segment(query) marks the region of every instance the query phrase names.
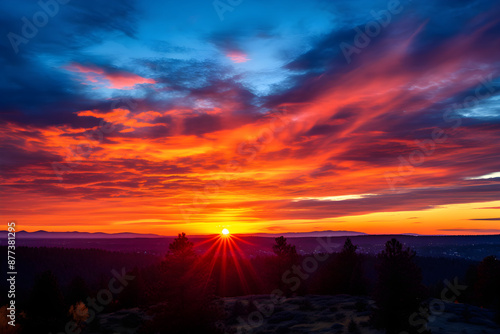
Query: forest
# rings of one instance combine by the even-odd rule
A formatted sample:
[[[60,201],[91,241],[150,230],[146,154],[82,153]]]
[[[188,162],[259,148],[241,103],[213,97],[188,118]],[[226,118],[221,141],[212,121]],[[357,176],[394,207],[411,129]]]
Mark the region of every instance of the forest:
[[[496,321],[500,324],[500,260],[493,256],[489,256],[480,261],[447,258],[421,257],[396,239],[387,240],[384,249],[376,256],[357,253],[357,245],[347,238],[341,252],[298,254],[294,245],[283,237],[276,238],[272,250],[274,255],[246,258],[234,248],[226,247],[226,240],[219,240],[219,247],[211,247],[202,254],[196,253],[196,246],[183,232],[169,244],[167,253],[163,257],[146,254],[114,252],[95,249],[79,249],[34,247],[19,247],[17,251],[19,273],[16,292],[17,327],[13,328],[1,322],[2,333],[99,333],[103,315],[134,309],[125,322],[130,333],[233,333],[246,331],[227,325],[258,308],[250,303],[236,302],[229,311],[223,304],[229,297],[244,296],[250,301],[256,296],[266,295],[277,304],[298,296],[364,296],[375,302],[369,309],[362,303],[356,306],[369,311],[369,321],[363,326],[385,330],[387,334],[422,333],[433,307],[439,307],[433,300],[479,306],[496,312]],[[3,313],[7,313],[6,296],[0,298]],[[351,321],[348,332],[356,332],[359,325]],[[1,282],[7,290],[7,281]],[[252,328],[253,332],[258,333],[258,328]]]

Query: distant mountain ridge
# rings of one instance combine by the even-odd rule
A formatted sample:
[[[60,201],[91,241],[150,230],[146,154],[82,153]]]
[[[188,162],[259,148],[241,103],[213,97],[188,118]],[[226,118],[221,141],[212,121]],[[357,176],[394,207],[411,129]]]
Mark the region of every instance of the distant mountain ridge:
[[[160,235],[154,234],[140,234],[128,232],[115,233],[93,232],[80,232],[76,231],[64,232],[52,232],[41,230],[33,232],[29,232],[23,230],[16,232],[16,236],[25,239],[90,239],[88,238],[96,239],[117,238],[115,239],[130,238],[158,238],[165,237]],[[0,231],[0,236],[6,237],[8,232],[6,231]]]
[[[115,233],[95,232],[80,232],[76,231],[62,232],[52,232],[41,230],[33,232],[28,232],[23,230],[16,233],[16,237],[25,239],[106,239],[140,238],[161,238],[176,237],[154,234],[144,234],[128,232]],[[283,236],[288,238],[305,237],[347,236],[352,236],[369,235],[363,232],[347,231],[337,231],[327,230],[325,231],[299,232],[271,233],[238,234],[242,236],[248,236],[269,237],[273,238]],[[0,231],[0,237],[6,237],[8,232],[6,231]],[[205,237],[208,235],[191,235],[188,237]]]
[[[346,231],[340,230],[338,231],[326,230],[324,231],[298,232],[273,233],[264,233],[246,234],[242,234],[242,236],[248,236],[271,237],[276,237],[283,236],[288,238],[305,237],[319,237],[336,236],[334,237],[343,236],[354,236],[369,235],[362,232],[350,231]]]

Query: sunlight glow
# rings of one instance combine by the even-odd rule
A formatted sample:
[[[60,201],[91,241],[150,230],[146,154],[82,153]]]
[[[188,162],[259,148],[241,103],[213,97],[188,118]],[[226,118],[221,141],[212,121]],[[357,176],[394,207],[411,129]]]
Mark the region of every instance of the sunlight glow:
[[[221,233],[224,235],[229,235],[229,233],[228,229],[224,228]]]

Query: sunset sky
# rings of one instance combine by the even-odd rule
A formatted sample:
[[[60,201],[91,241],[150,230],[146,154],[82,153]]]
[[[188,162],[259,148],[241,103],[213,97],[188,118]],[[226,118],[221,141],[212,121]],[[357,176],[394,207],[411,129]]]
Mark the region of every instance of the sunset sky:
[[[213,1],[122,1],[72,0],[46,15],[36,1],[7,0],[1,3],[0,77],[2,213],[3,221],[17,221],[17,230],[132,232],[171,235],[183,231],[189,234],[217,234],[225,227],[233,233],[266,233],[343,230],[371,233],[470,234],[500,233],[500,3],[493,1],[325,1],[227,0]]]

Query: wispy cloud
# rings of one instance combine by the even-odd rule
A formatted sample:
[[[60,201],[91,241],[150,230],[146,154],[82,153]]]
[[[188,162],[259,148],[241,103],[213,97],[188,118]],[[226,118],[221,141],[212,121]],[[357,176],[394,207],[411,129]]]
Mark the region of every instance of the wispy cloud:
[[[450,232],[456,232],[475,233],[500,233],[500,229],[439,229],[439,231]]]
[[[500,183],[498,171],[500,130],[500,117],[493,117],[500,92],[498,56],[500,25],[498,18],[500,5],[484,0],[463,4],[445,0],[431,7],[418,3],[398,16],[347,65],[339,45],[351,41],[358,27],[365,27],[371,10],[383,10],[387,4],[361,1],[339,3],[312,1],[284,7],[282,2],[247,3],[221,22],[214,13],[205,15],[203,3],[167,5],[163,2],[110,2],[103,5],[93,0],[68,5],[18,54],[9,51],[8,39],[1,40],[2,92],[0,123],[2,177],[6,215],[21,219],[24,226],[116,230],[151,226],[173,232],[185,223],[177,206],[191,204],[194,198],[203,199],[206,184],[213,185],[215,195],[187,228],[205,232],[222,221],[238,225],[241,233],[279,228],[307,230],[311,226],[322,229],[335,222],[344,230],[380,229],[389,233],[418,216],[415,233],[429,234],[438,231],[472,233],[497,233],[488,227],[499,218],[476,218],[478,210],[467,208],[460,217],[452,208],[466,204],[486,209],[497,209]],[[19,31],[22,17],[34,12],[37,2],[20,1],[15,10],[0,4],[4,14],[0,21],[7,31]],[[408,161],[415,151],[427,148],[436,128],[443,129],[446,141],[434,145],[424,161],[409,172]],[[268,141],[270,119],[276,110],[286,110],[283,129]],[[406,173],[396,192],[389,191],[384,174],[396,171]],[[60,183],[51,166],[54,161],[72,170]],[[237,163],[244,167],[238,173],[227,173],[226,166]],[[472,220],[462,229],[450,229],[466,220]],[[112,131],[95,132],[104,125],[112,125]],[[133,100],[135,107],[117,101]],[[92,156],[85,154],[91,144]],[[462,124],[454,127],[458,117]]]

